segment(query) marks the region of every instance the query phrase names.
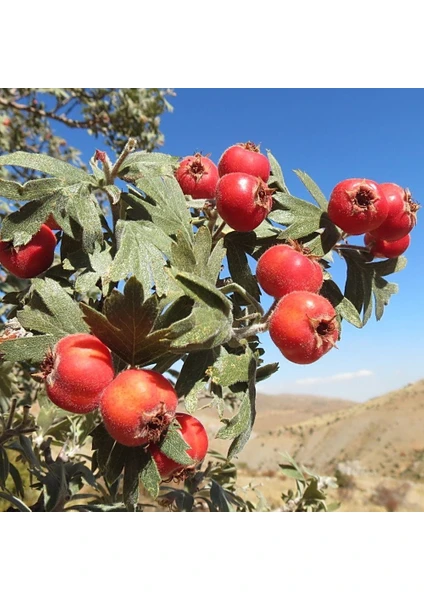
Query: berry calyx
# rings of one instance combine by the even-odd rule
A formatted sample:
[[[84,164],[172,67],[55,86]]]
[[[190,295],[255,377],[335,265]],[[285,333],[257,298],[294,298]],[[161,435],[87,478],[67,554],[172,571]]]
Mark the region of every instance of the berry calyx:
[[[388,213],[386,218],[380,226],[372,231],[373,238],[389,241],[395,241],[399,240],[408,234],[415,227],[417,220],[417,212],[420,206],[413,201],[410,191],[406,187],[405,189],[394,183],[384,183],[379,185],[386,197],[388,204]]]
[[[292,362],[299,364],[309,364],[315,362],[330,350],[337,343],[339,332],[339,326],[335,309],[327,299],[317,294],[303,291],[294,291],[284,297],[280,300],[270,318],[269,327],[269,332],[272,340],[286,358]]]
[[[251,231],[261,224],[269,213],[272,207],[272,196],[273,190],[267,186],[261,178],[237,172],[224,175],[218,182],[216,190],[216,207],[219,214],[226,223],[236,231]]]
[[[385,194],[378,184],[374,181],[366,179],[347,179],[338,183],[333,190],[330,196],[328,207],[328,214],[330,219],[345,232],[353,235],[365,233],[379,227],[387,217],[388,211],[388,203]]]
[[[61,339],[52,350],[48,352],[42,364],[42,369],[45,379],[46,392],[51,401],[61,408],[70,412],[81,414],[90,412],[98,407],[101,394],[106,387],[112,382],[114,375],[114,369],[110,350],[95,336],[88,334],[71,334]]]
[[[321,289],[323,282],[323,272],[321,267],[315,258],[307,253],[300,244],[296,244],[294,247],[283,244],[279,244],[270,248],[259,258],[256,270],[256,276],[259,283],[264,291],[275,298],[280,298],[285,295],[294,291],[307,291],[316,293]]]
[[[406,251],[410,244],[411,239],[409,234],[398,240],[392,241],[380,240],[373,237],[372,233],[367,233],[364,237],[364,243],[369,249],[372,255],[377,258],[396,258],[402,255]]]
[[[232,146],[225,150],[218,163],[218,168],[219,176],[222,177],[227,174],[237,172],[248,174],[256,177],[260,177],[266,183],[270,175],[270,163],[267,157],[260,153],[260,147],[249,141],[245,143],[240,143]]]
[[[178,479],[184,479],[193,472],[197,464],[203,460],[208,450],[208,437],[205,429],[201,422],[193,416],[182,413],[176,413],[175,418],[182,427],[178,431],[190,448],[186,451],[189,457],[193,459],[193,465],[182,465],[176,462],[164,454],[157,445],[153,444],[148,448],[156,464],[162,479],[167,479],[171,477]]]
[[[131,369],[120,373],[104,391],[100,403],[100,407],[105,427],[111,436],[120,443],[126,446],[139,446],[145,444],[158,442],[174,417],[178,402],[178,398],[173,387],[163,375],[155,371]]]
[[[14,247],[12,242],[0,242],[0,264],[11,273],[20,278],[32,278],[38,276],[49,268],[53,262],[55,246],[57,242],[54,234],[48,226],[42,225],[38,233],[36,233],[28,243],[22,246]]]
[[[199,152],[192,156],[184,157],[175,173],[175,176],[184,194],[191,195],[193,199],[214,199],[216,187],[219,178],[217,166],[208,157],[202,156]]]

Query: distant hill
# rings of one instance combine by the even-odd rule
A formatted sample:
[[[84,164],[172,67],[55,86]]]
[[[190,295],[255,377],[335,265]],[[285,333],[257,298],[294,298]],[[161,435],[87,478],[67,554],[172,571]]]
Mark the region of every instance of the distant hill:
[[[334,400],[320,397],[287,395],[275,396],[258,395],[257,404],[258,414],[252,437],[240,455],[239,460],[253,470],[261,471],[275,468],[281,460],[281,453],[287,451],[301,463],[323,474],[333,474],[337,464],[342,461],[358,460],[364,470],[373,475],[396,477],[419,477],[421,472],[424,479],[424,396],[424,379],[406,387],[361,404],[342,400]],[[212,412],[204,416],[211,434],[218,429],[219,425]],[[219,440],[213,440],[211,446],[219,451],[225,452],[227,444]]]

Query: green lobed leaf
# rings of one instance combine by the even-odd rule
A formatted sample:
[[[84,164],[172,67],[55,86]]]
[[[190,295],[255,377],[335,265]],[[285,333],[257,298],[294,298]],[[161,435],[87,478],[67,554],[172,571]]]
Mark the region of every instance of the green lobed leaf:
[[[59,191],[64,185],[64,181],[60,178],[49,178],[30,180],[24,184],[22,184],[8,180],[0,179],[0,196],[17,201],[27,201],[36,200],[51,195],[55,192]]]
[[[1,234],[3,240],[7,241],[12,240],[15,246],[27,244],[31,239],[40,229],[50,215],[56,211],[56,207],[59,196],[58,194],[53,194],[42,200],[35,200],[27,203],[18,210],[11,213],[3,219]]]
[[[128,447],[125,446],[116,442],[113,446],[111,450],[108,458],[106,463],[104,467],[104,474],[105,478],[109,485],[112,485],[118,478],[121,474],[123,470],[126,463],[127,456],[129,452]]]
[[[210,497],[214,507],[215,507],[218,512],[230,512],[231,509],[226,497],[224,488],[221,487],[216,481],[212,479],[211,482]]]
[[[193,232],[190,220],[191,218],[190,212],[187,206],[185,197],[178,183],[174,177],[168,176],[162,177],[149,174],[137,180],[135,185],[147,195],[147,199],[140,194],[137,194],[136,190],[130,190],[129,194],[133,200],[141,204],[146,209],[152,220],[159,228],[169,235],[174,235],[176,231],[181,230],[189,241],[193,239]]]
[[[194,254],[193,247],[189,240],[188,241],[180,229],[176,234],[176,240],[172,243],[171,264],[178,270],[190,273],[196,272],[196,259]]]
[[[97,456],[97,463],[101,472],[104,472],[108,460],[112,450],[116,442],[109,434],[106,430],[103,423],[101,423],[91,432],[92,442],[92,448],[95,452]]]
[[[195,306],[188,317],[172,325],[170,329],[169,339],[173,339],[170,345],[170,350],[174,352],[184,353],[213,348],[229,341],[232,335],[231,321],[217,309],[213,310],[207,307],[199,306]]]
[[[214,273],[210,273],[209,268],[209,260],[212,248],[212,237],[209,228],[204,225],[197,230],[194,240],[193,247],[193,252],[195,259],[195,263],[194,272],[201,277],[209,281],[213,286],[216,282],[217,277],[214,277]]]
[[[63,266],[65,270],[70,270],[75,272],[75,283],[74,288],[76,292],[83,295],[88,294],[95,288],[98,290],[97,285],[100,279],[104,295],[107,295],[108,287],[110,280],[109,274],[112,262],[111,249],[108,245],[104,249],[97,243],[92,254],[87,254],[82,251],[67,253],[67,257],[63,261]]]
[[[347,277],[344,295],[353,305],[362,317],[362,325],[366,324],[371,316],[372,312],[374,297],[374,307],[376,319],[381,320],[385,306],[387,306],[392,295],[398,292],[398,287],[396,284],[387,282],[382,276],[397,272],[401,270],[405,267],[407,262],[405,257],[401,257],[383,261],[369,262],[367,255],[359,251],[341,248],[340,252],[345,259],[347,264]]]
[[[247,391],[245,395],[243,411],[242,415],[243,419],[244,428],[233,440],[228,451],[227,458],[230,460],[241,451],[249,440],[254,423],[256,415],[256,360],[252,358]],[[231,421],[228,425],[229,427],[233,427],[236,431],[240,429],[240,425]],[[224,429],[219,431],[226,431]]]
[[[317,206],[311,203],[287,194],[277,192],[274,196],[276,208],[268,214],[270,219],[286,227],[282,234],[285,239],[308,239],[316,237],[319,239],[321,246],[316,244],[315,250],[321,250],[323,255],[327,254],[341,235],[338,229],[329,218],[327,213]]]
[[[134,152],[127,156],[121,165],[118,172],[118,176],[135,180],[140,179],[144,176],[172,176],[175,170],[178,166],[178,157],[156,152],[137,151],[139,152]]]
[[[92,333],[95,335],[123,360],[131,365],[141,365],[150,364],[167,351],[169,344],[167,337],[169,330],[152,331],[158,312],[158,301],[157,296],[150,296],[145,302],[141,284],[135,277],[131,277],[126,283],[123,294],[114,289],[104,303],[104,315],[85,304],[81,304],[81,309]]]
[[[240,285],[252,296],[259,301],[261,293],[260,289],[255,278],[252,274],[245,252],[237,242],[237,237],[229,235],[225,236],[225,245],[227,250],[228,266],[233,281]]]
[[[0,156],[0,166],[15,166],[38,171],[63,179],[66,183],[90,182],[94,181],[93,177],[81,169],[75,167],[64,161],[47,156],[46,155],[19,151],[11,154]]]
[[[67,196],[65,213],[69,221],[58,218],[58,222],[68,235],[81,237],[84,251],[91,253],[94,250],[96,243],[103,243],[103,234],[101,218],[102,214],[100,207],[96,198],[89,185],[83,184],[64,190]],[[72,221],[78,223],[80,227],[80,231],[75,233]],[[72,232],[69,231],[71,226]]]
[[[190,353],[185,360],[179,376],[176,383],[175,388],[178,397],[184,397],[184,404],[186,409],[190,414],[197,409],[198,397],[201,391],[205,389],[206,382],[204,381],[206,377],[206,371],[210,365],[214,363],[214,353],[210,350],[200,350],[202,351]]]
[[[300,170],[295,169],[294,172],[297,175],[316,202],[322,211],[327,211],[328,203],[323,193],[316,183],[312,179],[309,175],[304,172]]]
[[[240,382],[248,382],[251,372],[252,351],[248,346],[243,354],[234,354],[230,353],[223,347],[220,348],[219,356],[208,370],[208,374],[211,378],[213,383],[226,387],[233,385]]]
[[[0,488],[4,489],[6,486],[6,481],[9,475],[10,469],[10,462],[6,450],[0,445]]]
[[[256,378],[257,383],[261,382],[268,378],[272,375],[279,370],[279,364],[278,362],[276,363],[272,363],[262,366],[257,369]]]
[[[220,239],[216,244],[211,253],[208,260],[206,274],[204,277],[213,284],[215,285],[222,269],[223,261],[226,255],[226,249],[224,246],[224,239]]]
[[[156,499],[159,494],[159,488],[161,479],[156,463],[151,457],[144,465],[140,473],[140,480],[143,486],[147,492],[152,498]]]
[[[270,150],[267,150],[267,157],[270,162],[271,170],[271,175],[268,181],[268,185],[275,184],[281,192],[289,193],[286,185],[281,167],[275,158],[272,154]]]
[[[2,342],[0,346],[0,358],[15,363],[15,362],[26,361],[36,363],[40,363],[43,359],[48,349],[54,346],[57,339],[51,335],[38,335],[36,336],[26,337]]]
[[[142,283],[144,292],[147,296],[153,284],[157,293],[161,296],[169,290],[170,282],[164,271],[166,259],[171,253],[172,240],[158,227],[149,221],[141,222],[118,220],[116,231],[118,250],[110,270],[110,277],[112,281],[119,281],[126,278],[132,274]]]
[[[186,451],[191,448],[185,441],[179,432],[179,428],[173,427],[171,424],[165,436],[159,445],[160,449],[167,457],[184,466],[193,465],[195,461],[189,456]]]
[[[58,339],[66,335],[75,333],[88,332],[88,328],[83,319],[83,315],[78,305],[61,286],[58,282],[48,278],[43,279],[35,279],[31,287],[32,295],[30,303],[25,306],[23,310],[17,312],[17,317],[22,326],[28,330],[49,334]]]
[[[188,297],[192,298],[196,302],[205,305],[211,309],[216,309],[222,312],[226,317],[230,317],[232,305],[228,298],[218,290],[208,281],[194,274],[180,272],[172,268],[167,271],[177,283]]]
[[[43,479],[43,496],[45,511],[48,512],[62,512],[65,504],[70,495],[66,475],[65,464],[60,461],[54,461],[56,462],[49,466],[49,472]]]
[[[338,315],[353,325],[358,328],[362,328],[362,322],[360,314],[353,303],[346,297],[345,298],[337,285],[333,280],[325,280],[320,293],[330,301],[335,308]]]

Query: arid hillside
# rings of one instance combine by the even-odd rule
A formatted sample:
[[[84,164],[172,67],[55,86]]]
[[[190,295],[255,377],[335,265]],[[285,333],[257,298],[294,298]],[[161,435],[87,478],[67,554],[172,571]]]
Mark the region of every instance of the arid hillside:
[[[376,510],[380,493],[382,507],[393,490],[394,499],[386,501],[395,505],[397,510],[424,510],[424,379],[403,388],[363,403],[358,403],[311,396],[259,396],[257,403],[258,414],[252,437],[239,457],[243,483],[253,480],[262,483],[264,494],[275,501],[286,484],[278,474],[278,464],[282,459],[282,453],[287,452],[301,464],[322,475],[334,475],[339,464],[353,464],[355,473],[350,491],[342,500],[342,510]],[[212,436],[219,426],[212,412],[206,411],[204,417]],[[228,444],[215,439],[210,446],[224,453]]]

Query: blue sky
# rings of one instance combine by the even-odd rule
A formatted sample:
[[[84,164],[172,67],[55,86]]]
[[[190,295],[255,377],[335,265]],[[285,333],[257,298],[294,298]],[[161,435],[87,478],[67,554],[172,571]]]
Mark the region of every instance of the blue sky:
[[[200,151],[216,162],[227,147],[235,143],[250,140],[261,144],[261,150],[270,149],[282,166],[288,186],[292,194],[308,199],[307,192],[291,170],[298,169],[305,171],[317,182],[327,197],[336,183],[346,178],[364,177],[381,182],[392,181],[410,189],[416,201],[421,202],[424,198],[422,171],[424,163],[424,90],[380,89],[176,89],[176,96],[170,100],[174,107],[174,113],[164,115],[161,127],[166,139],[161,151],[181,156]],[[381,321],[377,323],[374,318],[360,331],[345,322],[338,350],[334,349],[316,363],[306,366],[296,365],[285,360],[266,334],[262,336],[268,361],[280,361],[280,371],[259,387],[268,393],[312,393],[362,401],[424,377],[422,341],[424,322],[421,311],[424,288],[422,255],[424,251],[423,228],[424,214],[418,213],[418,223],[413,232],[412,243],[407,252],[408,264],[403,272],[390,276],[389,280],[400,284],[400,293],[393,297]],[[344,284],[344,270],[342,261],[338,260],[331,273],[342,288]],[[87,159],[99,145],[94,138],[85,139],[82,148]]]

